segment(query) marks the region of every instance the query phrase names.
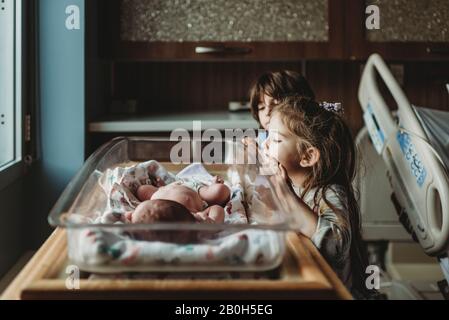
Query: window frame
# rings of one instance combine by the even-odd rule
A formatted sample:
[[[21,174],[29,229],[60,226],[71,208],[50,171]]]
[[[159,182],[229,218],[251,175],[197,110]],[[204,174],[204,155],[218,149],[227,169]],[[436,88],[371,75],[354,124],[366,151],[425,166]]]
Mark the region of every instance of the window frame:
[[[24,52],[22,51],[24,42],[23,25],[23,0],[6,0],[7,2],[0,5],[13,5],[13,9],[12,13],[13,17],[14,38],[13,71],[13,90],[12,94],[13,106],[12,114],[14,127],[13,132],[13,160],[10,161],[0,166],[0,191],[18,179],[23,173],[24,136],[23,132],[24,126],[23,90],[23,70]]]

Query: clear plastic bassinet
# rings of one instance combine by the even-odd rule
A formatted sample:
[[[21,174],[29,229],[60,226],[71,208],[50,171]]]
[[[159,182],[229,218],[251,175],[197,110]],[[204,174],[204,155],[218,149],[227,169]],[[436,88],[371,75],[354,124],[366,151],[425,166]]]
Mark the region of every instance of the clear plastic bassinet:
[[[200,142],[192,140],[182,142],[142,137],[119,137],[105,144],[89,157],[81,169],[66,188],[50,212],[49,221],[52,226],[67,228],[69,260],[82,270],[98,273],[123,272],[183,272],[264,271],[274,269],[281,264],[285,251],[285,231],[295,230],[300,222],[295,219],[295,208],[292,194],[278,174],[262,174],[258,163],[241,157],[245,152],[242,143],[229,140],[214,140],[213,149],[210,142]],[[219,224],[194,222],[190,223],[181,222],[142,224],[123,223],[121,213],[111,210],[111,195],[105,185],[123,185],[123,172],[134,174],[148,163],[156,164],[172,177],[176,178],[179,172],[192,164],[186,163],[174,164],[172,159],[180,154],[180,143],[184,143],[183,150],[191,160],[197,161],[195,165],[205,169],[209,174],[222,176],[232,192],[231,202],[225,207],[226,222]],[[213,155],[216,163],[206,163],[201,161],[206,152]],[[143,240],[137,236],[143,233],[152,234],[151,240]],[[133,204],[126,196],[119,199],[126,205]]]

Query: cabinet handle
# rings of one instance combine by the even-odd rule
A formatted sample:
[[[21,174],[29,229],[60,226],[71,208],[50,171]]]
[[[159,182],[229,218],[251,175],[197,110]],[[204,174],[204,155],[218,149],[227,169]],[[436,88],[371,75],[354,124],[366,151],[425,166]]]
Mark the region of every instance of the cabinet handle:
[[[210,47],[198,46],[196,47],[195,48],[195,53],[200,54],[246,54],[251,52],[251,48],[243,47],[224,47],[226,46]]]
[[[427,47],[426,50],[427,53],[431,54],[448,55],[449,55],[449,48],[435,48]]]

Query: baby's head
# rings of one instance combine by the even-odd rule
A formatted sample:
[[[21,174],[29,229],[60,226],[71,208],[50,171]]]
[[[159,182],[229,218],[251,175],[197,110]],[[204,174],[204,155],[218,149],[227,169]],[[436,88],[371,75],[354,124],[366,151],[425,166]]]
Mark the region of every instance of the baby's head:
[[[284,98],[291,95],[300,95],[314,99],[315,95],[307,81],[299,72],[283,70],[285,71],[273,72],[269,72],[261,75],[253,85],[250,91],[250,105],[253,116],[259,123],[263,129],[267,129],[268,124],[273,108]]]
[[[301,169],[305,176],[303,187],[308,188],[332,184],[348,185],[355,175],[355,147],[350,130],[338,112],[330,111],[311,99],[299,96],[292,96],[282,100],[273,113],[269,125],[269,138],[267,142],[268,154],[282,164],[288,172],[297,172]]]
[[[148,200],[141,203],[137,206],[130,219],[132,223],[144,223],[167,222],[194,222],[195,220],[191,213],[187,209],[186,207],[174,201],[168,200],[156,199],[158,200]]]
[[[172,223],[176,222],[185,223],[194,223],[196,220],[186,207],[174,201],[158,199],[159,200],[148,200],[141,203],[137,206],[135,210],[128,219],[135,224],[167,223]],[[166,231],[140,230],[132,233],[141,240],[183,243],[195,242],[197,238],[196,232],[187,230],[172,230]]]

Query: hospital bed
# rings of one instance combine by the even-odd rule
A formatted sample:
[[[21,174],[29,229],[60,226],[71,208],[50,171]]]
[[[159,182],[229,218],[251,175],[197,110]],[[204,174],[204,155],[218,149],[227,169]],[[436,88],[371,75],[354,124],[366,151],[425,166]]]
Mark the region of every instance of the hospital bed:
[[[412,106],[382,58],[377,54],[373,54],[368,60],[363,72],[358,93],[358,98],[364,113],[363,117],[366,127],[358,137],[358,144],[363,145],[364,136],[368,133],[373,146],[386,168],[388,181],[392,192],[391,203],[384,190],[380,190],[385,194],[379,199],[379,193],[362,195],[362,197],[373,197],[385,207],[395,209],[403,226],[410,233],[409,237],[417,241],[427,255],[437,258],[447,282],[449,279],[449,180],[448,176],[449,156],[449,113]],[[390,108],[383,96],[378,80],[382,81],[393,98],[397,109]],[[390,225],[390,236],[394,239],[405,239],[404,233],[398,231],[394,225]],[[380,217],[385,213],[379,212]],[[364,208],[362,200],[362,212]]]

